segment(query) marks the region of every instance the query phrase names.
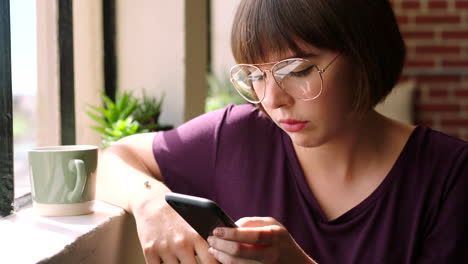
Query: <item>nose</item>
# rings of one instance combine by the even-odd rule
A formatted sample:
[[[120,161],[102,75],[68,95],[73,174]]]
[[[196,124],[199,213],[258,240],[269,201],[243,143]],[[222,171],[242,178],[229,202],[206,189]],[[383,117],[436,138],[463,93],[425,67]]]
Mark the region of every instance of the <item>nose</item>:
[[[273,77],[271,71],[265,71],[265,75],[266,79],[265,84],[265,96],[262,102],[262,104],[268,108],[273,109],[279,108],[283,106],[290,105],[294,102],[294,99],[280,87]]]

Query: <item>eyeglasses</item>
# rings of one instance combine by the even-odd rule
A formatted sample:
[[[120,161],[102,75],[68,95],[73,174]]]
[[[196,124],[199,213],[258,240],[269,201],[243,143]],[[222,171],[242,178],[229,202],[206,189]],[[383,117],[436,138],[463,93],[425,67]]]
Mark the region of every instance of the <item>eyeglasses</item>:
[[[313,100],[321,95],[323,88],[323,74],[332,63],[337,59],[340,53],[331,60],[325,68],[321,69],[310,61],[304,58],[291,58],[276,62],[260,64],[238,64],[233,66],[230,71],[230,80],[239,94],[248,102],[256,104],[262,102],[265,97],[266,91],[266,82],[267,72],[271,73],[277,85],[293,98],[306,101]],[[261,70],[258,66],[270,65],[273,64],[270,70]]]

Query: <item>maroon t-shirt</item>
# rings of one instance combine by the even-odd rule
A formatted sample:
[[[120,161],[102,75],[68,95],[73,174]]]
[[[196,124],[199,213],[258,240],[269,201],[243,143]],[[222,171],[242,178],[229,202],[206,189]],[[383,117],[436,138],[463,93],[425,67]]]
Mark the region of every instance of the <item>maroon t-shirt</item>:
[[[468,143],[424,127],[419,126],[414,130],[395,164],[384,180],[369,197],[333,221],[327,220],[308,186],[288,135],[251,105],[229,107],[200,116],[173,130],[159,133],[153,145],[153,150],[166,184],[175,192],[205,197],[216,201],[234,220],[247,216],[271,216],[283,224],[305,251],[314,259],[321,263],[468,263]]]

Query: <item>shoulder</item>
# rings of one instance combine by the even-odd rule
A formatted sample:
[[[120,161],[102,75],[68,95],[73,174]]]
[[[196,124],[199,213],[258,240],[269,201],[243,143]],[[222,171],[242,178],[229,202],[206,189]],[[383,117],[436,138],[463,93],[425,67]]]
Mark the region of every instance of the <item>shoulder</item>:
[[[454,184],[464,184],[468,183],[468,142],[462,140],[428,128],[420,126],[416,128],[411,137],[408,148],[410,155],[407,155],[407,165],[412,167],[417,170],[419,177],[420,183],[425,182],[429,184],[432,191],[435,186],[440,186],[442,193],[447,194]]]
[[[263,121],[267,119],[268,119],[258,108],[253,105],[249,104],[244,104],[240,105],[229,105],[226,107],[224,109],[226,116],[226,122],[230,124],[234,124],[238,122],[251,121]]]
[[[223,114],[223,118],[222,125],[223,130],[236,130],[249,131],[262,129],[266,129],[275,127],[275,124],[262,112],[258,108],[253,105],[249,104],[245,104],[241,105],[230,105],[226,107],[222,110]]]
[[[159,142],[174,142],[185,143],[195,141],[199,142],[216,141],[222,136],[233,134],[238,135],[241,133],[247,133],[254,130],[261,130],[267,126],[274,126],[274,123],[270,120],[260,111],[253,105],[246,104],[244,105],[229,105],[221,109],[215,110],[201,115],[185,123],[174,129],[167,131],[159,132],[157,137]]]
[[[221,147],[227,146],[231,149],[236,146],[245,150],[250,149],[246,146],[256,147],[269,145],[273,141],[277,140],[281,136],[281,132],[274,122],[255,106],[248,104],[243,105],[230,105],[224,109],[224,119],[217,128],[216,135],[219,141]]]
[[[413,138],[413,147],[415,147],[420,155],[429,157],[433,161],[441,160],[460,159],[468,160],[468,142],[462,140],[432,129],[427,127],[417,126],[412,136]]]

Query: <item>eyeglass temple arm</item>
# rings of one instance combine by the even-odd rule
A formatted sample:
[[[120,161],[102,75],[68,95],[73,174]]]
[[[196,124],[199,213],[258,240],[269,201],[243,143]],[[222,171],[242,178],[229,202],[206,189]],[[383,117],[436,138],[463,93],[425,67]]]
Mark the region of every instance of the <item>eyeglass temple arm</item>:
[[[337,55],[336,55],[334,59],[328,63],[328,64],[325,68],[321,69],[319,69],[320,74],[321,73],[324,73],[331,64],[342,54],[340,53]]]

